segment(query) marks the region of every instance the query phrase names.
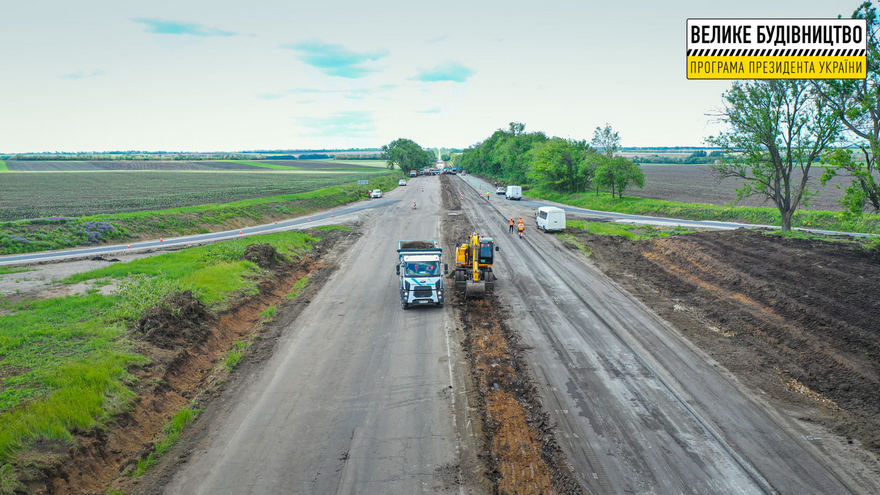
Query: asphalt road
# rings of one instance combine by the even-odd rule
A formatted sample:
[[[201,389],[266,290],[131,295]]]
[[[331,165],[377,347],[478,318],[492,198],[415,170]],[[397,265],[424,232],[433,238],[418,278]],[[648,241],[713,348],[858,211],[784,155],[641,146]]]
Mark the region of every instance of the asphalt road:
[[[582,256],[562,247],[555,236],[542,234],[534,228],[534,211],[525,204],[491,195],[489,200],[457,178],[453,180],[463,194],[462,209],[479,229],[495,238],[501,249],[496,263],[497,291],[511,311],[509,321],[532,350],[527,354],[546,410],[559,428],[558,437],[568,459],[584,486],[594,493],[775,493],[820,494],[858,492],[870,493],[870,488],[858,485],[798,434],[796,426],[737,387],[732,380],[639,302],[586,262]],[[523,215],[527,222],[525,240],[507,232],[507,218]]]
[[[556,206],[570,213],[601,219],[623,223],[665,226],[678,226],[692,228],[727,230],[742,228],[755,228],[778,229],[780,226],[704,220],[692,220],[629,214],[587,209],[541,200],[533,200],[525,199],[517,202],[523,207],[534,210],[541,206]],[[504,199],[504,195],[495,195],[495,188],[487,182],[471,175],[465,175],[459,177],[477,191],[483,198],[488,190],[492,199]],[[855,237],[876,237],[878,234],[872,234],[832,231],[828,230],[793,227],[794,230],[829,235],[841,235]]]
[[[139,242],[129,244],[105,245],[89,248],[81,248],[14,255],[0,256],[0,265],[24,264],[65,259],[153,249],[159,249],[177,246],[182,246],[207,242],[212,242],[244,236],[263,234],[300,227],[315,225],[319,225],[321,221],[334,219],[341,216],[380,207],[390,206],[397,202],[393,199],[376,199],[359,202],[349,206],[333,210],[316,213],[312,215],[285,220],[274,223],[224,231]]]
[[[475,487],[458,483],[462,450],[470,449],[469,439],[455,413],[467,407],[460,397],[463,358],[458,355],[450,306],[401,310],[395,272],[397,239],[440,239],[439,222],[441,214],[439,180],[424,178],[388,195],[398,200],[377,214],[363,216],[365,233],[338,261],[340,266],[303,313],[287,329],[274,354],[227,415],[219,418],[212,431],[168,484],[164,493],[193,494],[267,494],[318,493],[396,494],[472,492]],[[412,200],[417,200],[420,208],[412,210]]]

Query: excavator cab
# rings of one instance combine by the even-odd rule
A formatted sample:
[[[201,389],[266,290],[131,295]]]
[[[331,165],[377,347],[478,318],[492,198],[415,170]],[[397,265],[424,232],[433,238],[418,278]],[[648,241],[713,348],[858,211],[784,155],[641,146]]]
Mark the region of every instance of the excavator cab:
[[[494,252],[500,249],[494,243],[493,239],[488,237],[482,237],[475,231],[468,238],[457,245],[456,252],[456,266],[454,274],[456,290],[464,294],[466,298],[475,298],[482,297],[486,291],[492,291],[494,287],[495,276],[492,270],[494,259]]]

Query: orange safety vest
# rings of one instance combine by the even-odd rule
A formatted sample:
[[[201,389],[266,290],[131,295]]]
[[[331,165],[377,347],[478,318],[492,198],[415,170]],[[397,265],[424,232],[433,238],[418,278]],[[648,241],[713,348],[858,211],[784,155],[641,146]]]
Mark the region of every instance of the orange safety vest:
[[[509,226],[513,226],[514,224],[514,223],[513,219],[510,219],[509,222]]]
[[[524,226],[521,222],[518,226],[518,230],[519,232],[523,232],[524,230]]]

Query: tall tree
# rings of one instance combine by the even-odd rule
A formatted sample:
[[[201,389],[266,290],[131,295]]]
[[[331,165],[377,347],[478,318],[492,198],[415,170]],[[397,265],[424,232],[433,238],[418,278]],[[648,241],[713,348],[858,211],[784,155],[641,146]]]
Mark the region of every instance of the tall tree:
[[[810,82],[802,80],[770,80],[764,81],[734,82],[732,88],[724,94],[725,108],[720,118],[728,124],[729,129],[709,139],[709,142],[721,147],[727,157],[712,166],[721,177],[735,177],[744,181],[738,192],[737,201],[752,195],[762,196],[774,202],[781,215],[783,232],[791,229],[792,216],[799,207],[809,199],[808,181],[812,164],[835,138],[839,127],[837,120],[823,99],[815,97],[810,90]],[[800,176],[793,174],[797,170]]]
[[[823,160],[826,166],[822,179],[823,184],[839,173],[851,177],[852,181],[840,201],[853,213],[861,213],[867,206],[875,212],[880,212],[880,188],[878,182],[880,147],[880,41],[877,36],[880,24],[876,10],[870,2],[863,2],[851,17],[867,21],[867,55],[866,78],[862,80],[851,79],[814,81],[813,85],[844,126],[845,146],[826,155]],[[858,158],[847,148],[856,146],[861,152]]]
[[[388,168],[392,169],[396,166],[406,174],[413,170],[417,170],[431,165],[434,160],[434,153],[426,150],[413,141],[405,138],[400,138],[382,147],[382,149],[386,156]]]
[[[611,190],[612,198],[617,193],[618,197],[622,198],[624,192],[631,184],[643,188],[645,181],[644,174],[638,165],[623,157],[615,157],[610,159],[606,157],[603,164],[598,167],[595,172],[595,181],[598,186],[603,186]]]
[[[615,152],[620,148],[620,140],[619,133],[613,130],[607,121],[604,128],[600,126],[595,129],[591,143],[593,147],[602,150],[608,158],[611,158]]]

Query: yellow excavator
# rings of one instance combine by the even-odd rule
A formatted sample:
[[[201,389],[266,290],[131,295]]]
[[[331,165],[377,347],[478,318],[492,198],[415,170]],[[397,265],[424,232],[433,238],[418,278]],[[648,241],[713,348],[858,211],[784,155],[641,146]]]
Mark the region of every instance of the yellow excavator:
[[[494,252],[499,250],[499,247],[495,246],[492,238],[479,236],[478,232],[474,232],[468,238],[457,245],[454,276],[456,290],[460,293],[464,292],[465,298],[482,298],[487,291],[491,292],[494,288],[495,277],[492,268],[494,257]]]

